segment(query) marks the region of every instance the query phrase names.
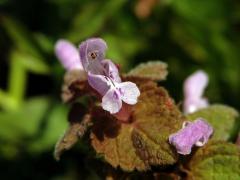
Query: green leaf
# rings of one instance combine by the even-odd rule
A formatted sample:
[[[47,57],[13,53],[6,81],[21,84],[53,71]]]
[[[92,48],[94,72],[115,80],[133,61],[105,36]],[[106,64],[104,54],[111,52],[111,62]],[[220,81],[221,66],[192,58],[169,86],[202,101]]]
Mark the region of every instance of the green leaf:
[[[43,51],[47,53],[52,54],[54,51],[54,41],[50,38],[52,37],[47,36],[46,34],[40,33],[35,33],[34,36],[34,40],[35,38],[36,42]]]
[[[95,34],[101,30],[101,28],[103,28],[105,24],[105,20],[107,20],[107,18],[112,16],[117,11],[126,3],[126,0],[120,0],[116,1],[107,1],[103,3],[104,2],[91,2],[85,5],[73,19],[72,26],[70,27],[71,31],[67,34],[67,39],[69,39],[74,42],[79,42],[79,41]]]
[[[8,110],[17,109],[18,105],[18,101],[17,103],[16,99],[9,95],[10,94],[0,89],[0,107],[5,110]]]
[[[158,81],[165,80],[168,73],[167,68],[167,64],[163,62],[159,61],[150,61],[146,63],[143,63],[139,65],[132,70],[126,75],[136,77],[147,79]]]
[[[45,150],[49,150],[53,149],[55,144],[58,139],[64,132],[67,126],[67,110],[65,105],[58,104],[60,105],[54,105],[53,109],[49,112],[49,114],[47,118],[46,125],[41,131],[41,136],[40,136],[36,138],[30,143],[28,149],[29,147],[30,152],[37,153],[41,152]]]
[[[214,129],[214,133],[212,139],[219,140],[229,140],[236,132],[237,124],[239,124],[239,120],[237,117],[239,116],[238,112],[234,109],[228,106],[222,105],[213,105],[207,108],[203,109],[202,109],[192,114],[190,114],[186,117],[188,118],[192,121],[199,117],[201,117],[205,119],[212,125]]]
[[[0,124],[1,128],[0,135],[0,139],[6,141],[4,142],[13,143],[21,142],[22,138],[25,137],[30,137],[34,135],[37,131],[40,125],[42,118],[44,118],[44,115],[48,108],[49,101],[47,98],[43,97],[39,97],[37,98],[33,98],[22,104],[22,108],[18,110],[14,111],[4,111],[0,112]]]
[[[64,105],[58,105],[54,104],[46,97],[37,97],[29,100],[23,104],[22,103],[22,108],[16,111],[6,111],[0,113],[0,124],[1,128],[0,135],[0,142],[4,142],[0,148],[0,151],[6,152],[5,148],[10,149],[17,154],[20,151],[19,146],[32,153],[39,153],[44,151],[53,149],[56,142],[59,137],[64,131],[67,126],[67,119],[66,121],[67,110]]]
[[[6,109],[12,110],[20,108],[24,98],[27,85],[26,86],[27,76],[27,70],[31,70],[29,71],[32,72],[40,74],[45,74],[49,72],[51,72],[50,71],[47,65],[43,63],[43,61],[30,55],[30,54],[23,53],[17,50],[13,50],[11,53],[10,60],[10,68],[9,79],[8,88],[9,92],[5,94],[5,97],[9,96],[9,98],[5,98],[7,101],[5,105],[3,101],[0,104]],[[0,96],[3,96],[3,93],[0,92]]]
[[[140,86],[141,95],[137,104],[133,108],[133,112],[131,122],[127,123],[121,123],[112,116],[106,114],[103,110],[92,115],[95,120],[92,132],[91,134],[92,144],[97,153],[103,154],[104,158],[108,162],[114,167],[120,166],[123,170],[130,171],[135,169],[140,170],[146,170],[150,168],[150,165],[167,165],[174,164],[177,160],[178,156],[175,150],[170,145],[168,142],[169,135],[177,131],[181,126],[183,121],[183,117],[181,113],[175,105],[173,101],[169,96],[166,90],[160,87],[157,87],[155,83],[151,82]]]
[[[193,156],[187,166],[188,170],[187,172],[188,174],[188,179],[201,180],[217,179],[218,180],[234,180],[239,179],[240,175],[240,149],[236,145],[222,141],[212,141],[214,142],[209,142],[205,147],[201,148],[199,148],[195,154]]]
[[[40,74],[48,74],[50,72],[50,68],[48,66],[44,61],[43,59],[39,59],[39,58],[30,54],[24,53],[25,52],[15,50],[15,51],[12,52],[12,58],[19,62],[25,69],[33,73]]]
[[[4,16],[5,17],[1,17],[2,25],[5,29],[9,36],[12,40],[16,47],[21,50],[32,55],[40,58],[41,56],[32,37],[31,38],[31,33],[19,22],[10,17]]]
[[[222,19],[226,19],[227,18],[229,14],[228,10],[229,2],[224,0],[221,1],[217,0],[210,0],[212,1],[204,0],[199,0],[195,1],[183,0],[180,1],[176,0],[172,0],[171,3],[176,13],[177,12],[178,13],[180,17],[187,19],[189,21],[191,21],[201,25],[207,25],[213,26],[221,22]],[[218,9],[218,11],[213,11],[213,9]],[[208,28],[210,27],[205,27]]]
[[[9,36],[13,42],[17,50],[13,50],[13,58],[17,59],[19,58],[24,66],[31,71],[35,73],[44,74],[48,73],[50,71],[48,66],[45,62],[45,60],[40,51],[36,41],[28,30],[19,22],[10,17],[4,16],[1,20],[3,21],[2,25],[5,29]]]
[[[171,23],[171,34],[172,38],[176,43],[180,45],[183,50],[194,60],[200,62],[205,62],[209,55],[207,49],[207,48],[203,42],[203,38],[198,36],[205,36],[197,31],[200,31],[199,28],[195,27],[191,25],[182,23],[177,19]]]
[[[136,54],[139,49],[142,49],[143,44],[138,42],[140,41],[140,39],[135,37],[129,36],[119,35],[117,36],[114,34],[107,33],[107,34],[102,35],[102,38],[107,42],[108,48],[107,54],[106,56],[114,61],[114,63],[116,63],[120,65],[122,71],[123,70],[128,69],[132,62],[128,60],[130,59]]]

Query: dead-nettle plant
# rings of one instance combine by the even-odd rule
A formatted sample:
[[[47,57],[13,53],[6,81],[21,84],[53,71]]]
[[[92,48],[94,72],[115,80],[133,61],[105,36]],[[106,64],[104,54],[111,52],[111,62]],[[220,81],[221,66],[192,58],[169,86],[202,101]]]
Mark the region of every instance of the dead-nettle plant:
[[[176,176],[180,176],[177,172],[181,171],[186,172],[188,177],[192,177],[205,178],[205,171],[210,171],[208,161],[212,163],[218,163],[216,159],[220,157],[236,163],[239,165],[239,151],[236,146],[228,142],[234,135],[233,131],[238,114],[234,109],[223,105],[209,105],[207,99],[203,97],[204,90],[208,83],[208,77],[206,73],[202,71],[198,71],[185,80],[184,87],[183,114],[179,109],[164,87],[159,86],[158,82],[165,80],[167,75],[167,64],[160,61],[153,61],[141,64],[129,72],[124,74],[120,74],[120,68],[111,60],[105,58],[105,52],[107,49],[107,45],[105,41],[99,38],[91,38],[81,43],[78,49],[72,44],[65,40],[60,40],[56,43],[55,52],[58,59],[66,70],[62,91],[62,98],[64,102],[71,104],[72,108],[69,114],[69,126],[64,135],[60,139],[56,145],[54,154],[56,159],[59,159],[62,152],[72,147],[79,139],[85,135],[89,135],[90,144],[95,150],[97,154],[101,154],[104,160],[116,168],[119,167],[123,170],[127,171],[131,171],[135,170],[142,171],[150,170],[152,166],[168,167],[172,165],[178,165],[180,170],[173,170]],[[224,167],[227,174],[230,168],[236,176],[239,175],[240,167],[235,169],[230,166]],[[199,159],[207,159],[204,162]],[[229,160],[227,156],[233,158]]]

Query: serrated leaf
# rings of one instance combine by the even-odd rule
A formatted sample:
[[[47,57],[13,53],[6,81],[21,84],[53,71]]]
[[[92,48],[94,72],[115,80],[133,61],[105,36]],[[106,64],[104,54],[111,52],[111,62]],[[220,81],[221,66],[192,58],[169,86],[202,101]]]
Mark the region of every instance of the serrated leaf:
[[[168,73],[167,68],[167,64],[163,62],[159,61],[150,61],[146,63],[143,63],[139,65],[132,70],[126,75],[136,77],[147,79],[158,81],[165,80]]]
[[[181,127],[183,120],[183,116],[175,105],[173,101],[162,87],[157,87],[155,83],[151,82],[140,86],[141,95],[138,103],[134,107],[132,118],[130,123],[121,123],[103,111],[103,110],[92,115],[95,119],[95,123],[91,134],[92,144],[97,153],[103,154],[105,160],[115,167],[119,166],[126,171],[131,171],[135,169],[140,170],[146,170],[150,168],[150,165],[167,165],[174,164],[177,160],[177,156],[176,151],[172,148],[168,142],[168,138],[170,134],[175,132]]]
[[[106,161],[111,164],[115,168],[120,165],[122,169],[129,171],[136,169],[141,170],[145,170],[149,168],[135,153],[135,149],[131,140],[131,135],[132,129],[130,125],[126,124],[120,124],[114,119],[108,116],[102,111],[98,116],[94,125],[93,130],[91,134],[92,144],[97,153],[103,154]]]
[[[212,105],[212,106],[200,110],[194,113],[188,115],[187,118],[188,118],[193,121],[194,120],[199,117],[201,117],[205,119],[212,125],[214,129],[214,133],[212,139],[219,140],[229,140],[231,137],[235,132],[237,127],[236,124],[237,124],[239,120],[237,117],[239,116],[238,112],[234,109],[228,106],[222,105]]]
[[[76,144],[79,138],[78,131],[79,131],[83,128],[82,127],[80,123],[74,123],[70,125],[62,137],[60,137],[55,147],[54,153],[54,157],[56,160],[60,160],[60,157],[63,152],[70,149],[74,144]]]
[[[69,113],[68,119],[70,123],[68,129],[67,129],[62,137],[60,137],[55,147],[54,156],[56,160],[60,160],[60,157],[63,152],[70,149],[72,146],[76,144],[79,138],[83,137],[83,136],[86,132],[88,128],[91,124],[91,116],[88,114],[86,112],[84,108],[81,104],[77,103],[75,103]]]
[[[186,179],[203,180],[215,179],[222,180],[234,180],[239,179],[240,175],[240,150],[236,145],[222,141],[212,141],[214,142],[209,142],[207,145],[202,148],[198,149],[191,159],[187,167],[189,169],[188,174],[188,178]]]

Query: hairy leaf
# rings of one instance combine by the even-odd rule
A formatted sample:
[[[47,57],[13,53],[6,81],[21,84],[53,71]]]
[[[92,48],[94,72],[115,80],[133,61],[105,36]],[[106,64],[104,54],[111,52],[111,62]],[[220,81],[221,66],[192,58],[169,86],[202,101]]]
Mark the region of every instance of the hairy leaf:
[[[173,101],[162,87],[157,87],[155,83],[151,82],[140,86],[141,95],[136,106],[133,107],[133,113],[131,117],[131,121],[128,123],[121,123],[105,112],[101,108],[92,115],[95,119],[95,121],[91,135],[92,144],[96,151],[104,156],[105,160],[115,167],[119,166],[126,171],[131,171],[135,169],[140,170],[145,170],[149,169],[151,165],[167,165],[174,164],[177,159],[177,155],[168,142],[168,136],[172,133],[176,132],[181,127],[183,120],[183,116],[175,105]]]
[[[80,70],[67,71],[64,77],[64,81],[62,87],[62,93],[61,95],[63,102],[68,102],[81,95],[88,94],[90,94],[90,89],[89,91],[90,86],[88,85],[87,80],[86,74],[84,71]]]
[[[212,106],[200,110],[187,116],[190,120],[194,120],[199,117],[201,117],[205,119],[213,126],[214,130],[213,139],[218,140],[229,140],[234,133],[235,135],[235,133],[239,119],[237,117],[239,116],[238,112],[234,109],[228,106],[222,105],[212,105]]]
[[[188,170],[189,168],[188,175],[188,179],[201,180],[217,179],[222,180],[231,180],[239,179],[240,175],[240,150],[236,145],[222,141],[212,141],[214,142],[209,142],[205,147],[198,149],[196,153],[195,153],[187,166]]]
[[[62,137],[60,138],[55,147],[54,154],[54,156],[56,160],[60,160],[60,157],[63,152],[70,149],[71,147],[77,143],[78,139],[82,137],[85,133],[87,130],[87,129],[91,124],[91,118],[89,114],[87,114],[83,117],[82,121],[75,121],[71,123],[70,124],[68,128]],[[78,117],[81,118],[81,116]]]
[[[158,81],[165,80],[168,73],[167,68],[167,64],[163,62],[159,61],[150,61],[146,63],[143,63],[139,65],[132,70],[126,75],[136,77],[147,79]]]

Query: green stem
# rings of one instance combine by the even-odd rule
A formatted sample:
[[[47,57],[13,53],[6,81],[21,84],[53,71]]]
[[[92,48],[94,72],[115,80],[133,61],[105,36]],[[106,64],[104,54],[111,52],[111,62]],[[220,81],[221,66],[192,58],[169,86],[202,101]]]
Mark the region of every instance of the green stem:
[[[21,62],[21,58],[18,55],[18,53],[13,53],[11,57],[10,69],[9,80],[9,86],[8,88],[10,97],[13,98],[14,101],[16,101],[16,104],[19,105],[21,104],[24,98],[26,85],[27,75],[27,73],[24,66],[23,66]]]
[[[13,98],[10,97],[7,93],[0,89],[0,107],[1,107],[5,110],[11,110],[15,108],[16,108],[16,103],[13,99]]]

